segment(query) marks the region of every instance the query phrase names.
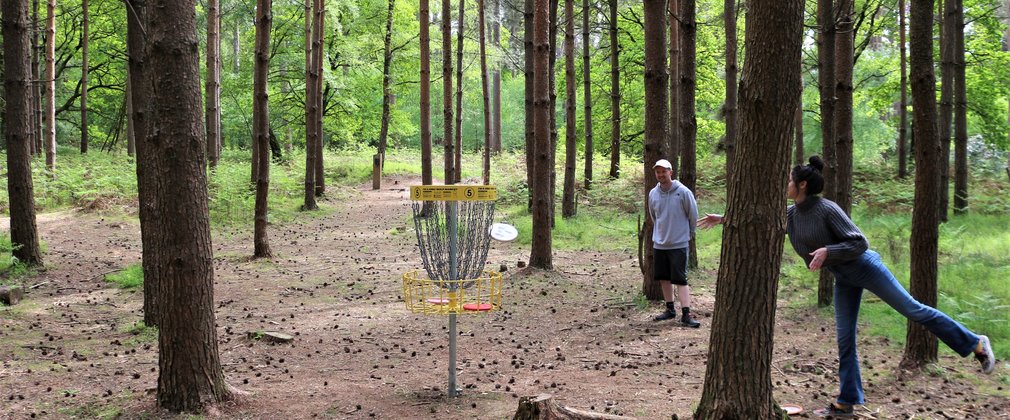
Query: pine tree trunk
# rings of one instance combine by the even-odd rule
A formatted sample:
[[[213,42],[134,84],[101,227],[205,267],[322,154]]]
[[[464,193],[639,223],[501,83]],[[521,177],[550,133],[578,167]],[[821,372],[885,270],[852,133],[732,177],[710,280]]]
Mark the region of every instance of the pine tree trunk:
[[[954,42],[956,5],[954,0],[942,0],[940,30],[941,77],[939,113],[938,119],[940,148],[939,165],[940,176],[939,207],[939,217],[941,222],[946,222],[949,205],[949,186],[950,182],[949,167],[953,113],[954,79],[955,75]],[[917,120],[913,118],[913,127],[919,124],[914,124]],[[914,135],[912,139],[919,140]]]
[[[620,75],[618,25],[617,0],[609,0],[609,36],[610,40],[611,88],[611,158],[609,176],[613,179],[617,179],[620,175],[621,112],[620,107],[621,98],[620,83]]]
[[[254,258],[271,258],[272,254],[269,244],[267,229],[268,223],[268,208],[270,148],[269,143],[269,109],[267,84],[270,56],[270,33],[272,26],[271,0],[257,0],[256,15],[256,31],[253,97],[253,145],[258,151],[256,163],[258,167],[256,184],[254,218]]]
[[[549,150],[550,156],[550,192],[549,196],[550,202],[551,229],[555,228],[556,206],[556,199],[557,175],[556,171],[558,139],[557,114],[557,94],[556,77],[557,73],[556,68],[557,48],[558,12],[559,0],[550,0],[550,10],[549,14],[550,24],[550,38],[549,77],[550,115],[550,137],[551,141]]]
[[[30,267],[42,266],[43,262],[36,223],[30,149],[31,135],[31,84],[25,82],[31,77],[30,62],[30,29],[28,19],[27,1],[2,0],[0,4],[2,22],[4,95],[5,102],[4,129],[7,163],[7,191],[10,208],[10,241],[18,246],[12,252],[13,258]]]
[[[583,17],[582,26],[583,52],[583,74],[584,122],[585,140],[584,147],[585,153],[584,176],[584,188],[587,190],[591,189],[593,178],[593,158],[595,153],[593,139],[592,102],[591,79],[591,65],[589,48],[590,46],[590,34],[589,17],[591,10],[589,4],[589,0],[583,0],[582,7],[582,13]]]
[[[565,0],[564,4],[565,24],[564,48],[565,64],[565,121],[566,125],[565,166],[562,199],[562,217],[567,218],[575,216],[576,212],[575,205],[576,141],[576,118],[574,36],[574,0]]]
[[[206,97],[206,106],[207,154],[210,168],[215,168],[220,158],[221,147],[220,118],[220,93],[221,89],[220,80],[221,61],[220,54],[220,15],[219,0],[207,0],[207,28],[206,81],[205,85]]]
[[[89,140],[88,107],[89,65],[90,26],[89,5],[89,0],[82,0],[82,25],[81,48],[82,57],[81,68],[81,91],[80,102],[81,124],[80,150],[82,154],[88,153]]]
[[[695,419],[721,419],[726,418],[759,419],[785,418],[774,400],[771,374],[777,291],[785,231],[784,205],[790,158],[790,138],[793,133],[793,117],[800,101],[801,89],[800,70],[803,22],[803,0],[750,0],[746,25],[745,50],[747,54],[739,87],[740,111],[740,135],[734,176],[730,177],[716,294],[716,308],[713,319],[703,393],[694,415]]]
[[[524,152],[526,164],[526,178],[528,189],[528,210],[532,211],[533,200],[534,170],[535,159],[534,102],[534,48],[533,43],[534,21],[534,0],[525,0],[524,5],[524,109],[524,135],[525,145]]]
[[[452,68],[451,4],[451,0],[442,0],[441,15],[442,49],[443,114],[443,130],[442,141],[444,148],[444,183],[449,184],[455,179],[454,168],[454,144],[452,140],[453,136],[453,100],[452,96],[453,88],[452,81],[453,77]]]
[[[502,129],[501,106],[501,59],[494,60],[493,69],[491,77],[492,81],[492,109],[491,113],[492,139],[492,153],[499,154],[502,150]],[[492,40],[493,50],[499,57],[501,52],[500,31],[502,16],[500,4],[500,0],[493,1],[494,21],[492,27]]]
[[[800,102],[795,111],[795,118],[794,123],[795,127],[794,148],[794,165],[801,165],[805,162],[804,139],[804,131],[803,122],[804,112],[802,100],[802,93],[804,86],[801,77],[801,84],[800,88],[801,94]]]
[[[834,200],[846,214],[851,214],[852,198],[853,144],[853,93],[854,45],[855,34],[854,27],[854,0],[841,0],[838,4],[839,15],[838,30],[835,49],[836,81],[836,95],[837,101],[834,118],[835,127],[835,158],[836,164],[834,174]]]
[[[485,26],[485,4],[484,0],[478,0],[479,51],[481,67],[481,80],[483,100],[484,143],[483,154],[483,181],[484,185],[490,185],[490,153],[493,146],[492,143],[492,128],[490,116],[488,68],[487,67]]]
[[[315,80],[314,111],[315,115],[313,119],[315,126],[316,140],[314,144],[315,150],[314,184],[316,197],[321,197],[325,192],[325,179],[323,154],[325,139],[323,128],[323,121],[325,114],[323,93],[324,67],[325,27],[326,5],[325,0],[315,0],[315,13],[317,17],[315,21],[313,50],[314,58],[314,71],[318,74]]]
[[[240,63],[241,45],[240,41],[241,19],[236,19],[232,32],[232,70],[236,75],[240,69]]]
[[[954,85],[954,148],[955,160],[954,200],[953,209],[955,214],[966,214],[968,210],[968,194],[967,127],[966,70],[964,36],[965,29],[963,0],[955,0],[956,15],[954,25],[954,58],[955,62]]]
[[[390,70],[392,57],[391,46],[392,25],[393,21],[393,14],[395,6],[395,0],[388,0],[385,35],[384,40],[383,69],[383,97],[381,121],[378,150],[381,159],[380,166],[384,163],[385,153],[387,146],[390,119],[391,97],[390,87],[391,81],[391,75]]]
[[[159,321],[159,374],[157,392],[158,406],[174,412],[198,411],[207,405],[227,400],[230,396],[226,388],[219,354],[214,312],[214,283],[213,260],[208,206],[204,132],[203,128],[195,15],[195,0],[159,0],[151,3],[147,28],[147,64],[153,69],[175,69],[170,72],[151,72],[150,124],[145,148],[152,158],[150,170],[157,174],[171,174],[176,182],[163,182],[153,198],[154,204],[173,223],[159,223],[153,237],[160,244],[157,270],[160,276],[158,295],[164,305]]]
[[[681,183],[691,191],[696,191],[697,174],[696,167],[696,134],[697,130],[696,111],[696,47],[697,37],[696,0],[680,0],[681,11],[680,16],[681,65],[680,100],[681,145],[680,156],[681,160],[678,177]],[[698,264],[696,246],[696,241],[692,237],[689,247],[689,259],[688,264],[690,268],[696,268]]]
[[[908,105],[907,92],[907,61],[905,16],[906,8],[905,0],[898,0],[899,16],[900,70],[900,74],[899,135],[897,148],[898,158],[898,177],[902,179],[906,178],[908,173],[908,168],[907,158],[908,154],[907,147],[908,143],[907,136],[908,127],[907,112]]]
[[[728,181],[732,176],[736,148],[737,128],[737,25],[736,0],[724,0],[724,22],[726,41],[726,64],[725,79],[726,99],[724,107],[726,160],[726,177]]]
[[[44,80],[46,101],[45,106],[45,124],[44,141],[46,160],[46,169],[52,173],[55,169],[56,145],[55,126],[56,122],[55,115],[55,0],[47,0],[47,9],[45,51],[45,69]]]
[[[127,154],[132,157],[135,156],[136,150],[136,130],[134,124],[134,108],[132,94],[133,96],[132,77],[128,68],[126,74],[126,89],[125,89],[127,113]]]
[[[44,86],[42,82],[42,76],[41,69],[44,64],[44,60],[42,56],[44,53],[44,43],[40,42],[39,36],[42,32],[39,26],[40,19],[39,12],[40,5],[39,0],[33,0],[32,5],[32,64],[32,116],[33,120],[32,127],[32,142],[30,146],[32,152],[32,156],[39,156],[44,153],[43,118],[43,96]]]
[[[454,167],[461,170],[454,171],[454,179],[449,180],[445,183],[457,183],[461,181],[462,130],[462,103],[463,93],[462,89],[463,75],[463,58],[464,34],[465,0],[459,0],[458,27],[457,26],[456,73],[456,111],[455,116],[456,120],[454,141],[455,145],[453,156],[454,160]]]
[[[429,0],[420,0],[419,13],[420,20],[419,25],[420,79],[420,97],[419,101],[420,111],[421,164],[422,170],[422,185],[432,185],[432,154],[430,100],[430,29],[430,15]],[[428,214],[426,207],[423,214]]]
[[[318,137],[314,120],[316,115],[314,108],[316,104],[316,80],[320,76],[316,71],[314,46],[316,22],[319,16],[313,12],[315,0],[305,0],[305,76],[306,80],[305,105],[305,151],[306,157],[304,187],[304,198],[302,209],[307,211],[314,210],[318,208],[315,198],[315,162],[316,158],[315,147]]]
[[[831,0],[818,0],[817,7],[817,22],[820,29],[818,51],[818,79],[820,94],[820,103],[822,151],[821,157],[825,163],[823,174],[826,181],[823,196],[833,199],[834,153],[835,80],[836,67],[835,62],[835,41],[836,35],[834,5]],[[831,305],[833,298],[833,286],[834,278],[828,270],[821,270],[819,274],[817,302],[818,307],[826,307]]]
[[[672,164],[672,177],[678,177],[680,168],[681,135],[680,128],[680,75],[681,71],[680,44],[679,0],[668,0],[669,51],[669,94],[670,98],[668,144],[667,158]]]
[[[642,292],[648,300],[663,300],[662,291],[653,276],[654,253],[652,236],[654,223],[649,210],[649,191],[657,184],[653,166],[655,162],[666,155],[668,114],[668,88],[666,32],[666,17],[667,8],[664,0],[645,0],[643,4],[644,24],[644,53],[645,65],[644,69],[645,109],[644,125],[645,133],[643,157],[643,181],[642,185],[644,221],[641,232],[643,257],[642,263],[643,281]]]
[[[921,122],[937,121],[937,114],[932,50],[932,0],[912,0],[909,24],[910,50],[910,65],[913,118],[913,137],[916,143],[914,148],[916,164],[915,177],[915,192],[910,243],[910,294],[923,304],[935,306],[937,301],[937,282],[938,230],[940,210],[936,205],[935,198],[940,192],[939,166],[940,146],[935,125]],[[918,368],[937,360],[937,337],[920,325],[908,320],[905,351],[900,365],[904,368]]]
[[[532,238],[530,260],[530,266],[548,270],[552,269],[552,248],[550,182],[553,165],[550,159],[551,134],[550,129],[551,114],[550,83],[550,27],[549,9],[551,0],[534,0],[534,20],[533,31],[534,53],[534,108],[535,157],[533,182],[532,229]]]

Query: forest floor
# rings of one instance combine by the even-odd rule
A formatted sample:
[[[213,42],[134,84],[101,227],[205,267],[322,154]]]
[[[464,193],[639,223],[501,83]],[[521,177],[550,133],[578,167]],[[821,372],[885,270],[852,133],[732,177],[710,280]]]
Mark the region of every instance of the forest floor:
[[[410,216],[407,187],[416,179],[389,178],[378,192],[365,185],[339,192],[344,198],[326,203],[335,209],[328,215],[270,227],[273,260],[252,260],[252,228],[214,232],[215,297],[220,353],[227,383],[250,394],[210,409],[209,418],[511,418],[521,397],[550,393],[562,404],[573,408],[648,419],[689,418],[701,396],[715,294],[715,272],[696,273],[693,288],[701,329],[688,329],[651,321],[660,305],[641,309],[634,301],[642,285],[633,237],[620,252],[556,251],[552,273],[516,267],[529,256],[528,246],[493,241],[487,259],[489,268],[506,267],[503,311],[459,318],[458,379],[463,394],[455,399],[445,397],[448,364],[447,317],[411,314],[401,300],[401,274],[422,267]],[[26,280],[27,296],[21,304],[0,310],[0,418],[163,418],[172,417],[154,407],[158,360],[156,337],[130,328],[141,319],[142,292],[118,289],[103,276],[140,260],[140,234],[136,216],[127,213],[63,212],[39,217],[39,230],[48,247],[47,270]],[[1006,364],[1001,362],[995,375],[981,377],[977,363],[942,350],[940,362],[919,374],[898,374],[902,348],[875,336],[859,339],[868,404],[856,409],[861,418],[1007,418],[1010,408]],[[797,404],[809,411],[827,405],[836,391],[836,362],[832,316],[826,311],[779,302],[772,369],[775,397],[780,404]],[[247,336],[247,332],[277,331],[295,336],[292,344],[273,344]]]

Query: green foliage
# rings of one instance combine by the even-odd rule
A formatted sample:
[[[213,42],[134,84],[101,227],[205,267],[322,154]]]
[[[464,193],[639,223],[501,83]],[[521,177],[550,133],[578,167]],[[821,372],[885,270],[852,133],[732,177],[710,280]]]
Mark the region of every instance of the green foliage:
[[[158,328],[154,326],[149,326],[140,321],[136,321],[128,326],[123,332],[129,333],[132,337],[124,341],[124,345],[133,346],[157,342],[158,336]]]
[[[118,271],[106,275],[104,279],[108,282],[114,283],[118,288],[130,290],[135,289],[143,285],[143,270],[141,264],[131,264]]]

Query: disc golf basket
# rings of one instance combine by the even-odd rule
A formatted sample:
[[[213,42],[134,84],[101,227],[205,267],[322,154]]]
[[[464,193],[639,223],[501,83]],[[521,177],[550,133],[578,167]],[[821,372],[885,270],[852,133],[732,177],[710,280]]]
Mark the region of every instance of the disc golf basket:
[[[414,223],[424,270],[423,274],[418,270],[406,272],[402,277],[402,295],[407,309],[414,313],[433,315],[449,315],[449,339],[448,396],[453,397],[459,393],[456,383],[456,316],[462,314],[483,314],[501,309],[502,274],[484,268],[491,237],[489,233],[493,222],[496,193],[495,187],[488,186],[461,185],[457,186],[412,186],[410,190]]]

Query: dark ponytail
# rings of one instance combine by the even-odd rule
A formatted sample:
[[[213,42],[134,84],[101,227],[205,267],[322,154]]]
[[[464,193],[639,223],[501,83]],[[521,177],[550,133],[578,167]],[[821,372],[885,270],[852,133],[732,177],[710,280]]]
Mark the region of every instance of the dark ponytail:
[[[824,183],[822,172],[825,164],[818,156],[814,155],[809,158],[807,165],[798,165],[793,168],[791,173],[793,182],[797,187],[800,183],[805,181],[807,183],[806,194],[810,196],[818,194],[822,192]]]

